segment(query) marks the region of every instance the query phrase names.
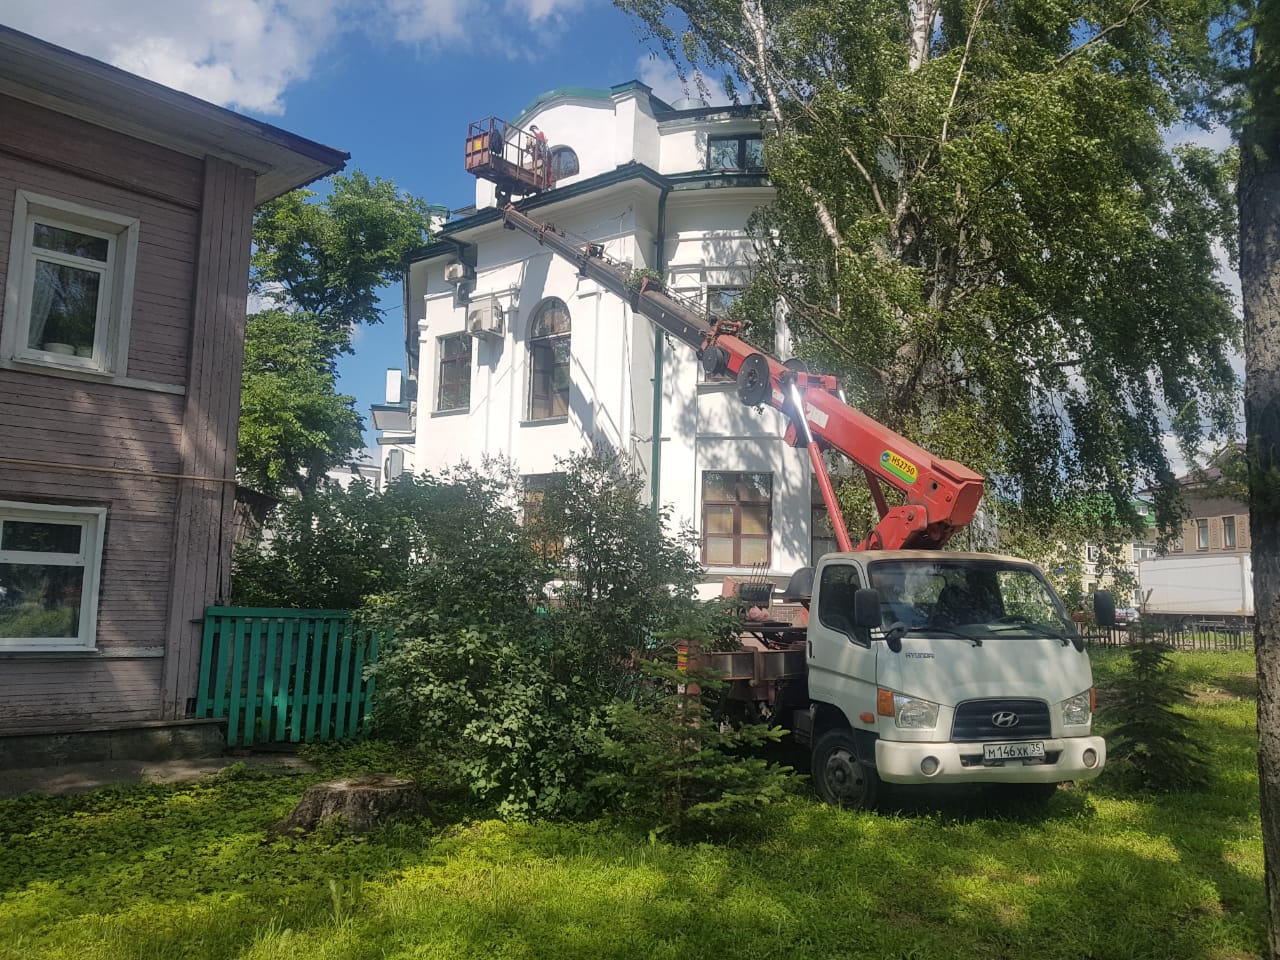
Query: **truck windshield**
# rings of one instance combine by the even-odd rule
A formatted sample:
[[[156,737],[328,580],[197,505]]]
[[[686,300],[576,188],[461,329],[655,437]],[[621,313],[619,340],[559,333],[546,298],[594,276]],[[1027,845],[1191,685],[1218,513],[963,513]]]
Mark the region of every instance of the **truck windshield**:
[[[883,630],[899,621],[912,631],[943,630],[984,637],[1049,635],[1060,638],[1074,630],[1061,603],[1041,573],[1032,566],[994,560],[959,559],[877,560],[869,566],[870,584],[880,593]]]

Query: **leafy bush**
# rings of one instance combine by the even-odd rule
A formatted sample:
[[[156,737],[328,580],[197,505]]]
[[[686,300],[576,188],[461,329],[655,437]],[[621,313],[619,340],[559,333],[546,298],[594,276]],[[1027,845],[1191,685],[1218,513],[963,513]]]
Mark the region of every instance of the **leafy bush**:
[[[524,501],[522,485],[507,465],[489,464],[456,489],[482,490],[484,495],[456,499],[440,513],[404,588],[372,605],[367,617],[393,634],[373,669],[378,691],[373,717],[378,733],[450,759],[462,783],[508,818],[573,814],[589,809],[593,794],[585,787],[602,748],[606,720],[615,702],[633,699],[640,687],[639,664],[667,635],[698,629],[692,639],[723,637],[734,624],[723,612],[701,610],[692,595],[700,574],[687,532],[671,537],[641,499],[641,486],[618,455],[598,450],[558,462],[560,471],[536,501]]]
[[[655,833],[669,831],[676,837],[743,826],[755,819],[765,806],[785,797],[791,768],[776,766],[749,752],[782,738],[784,730],[753,723],[730,724],[715,718],[712,705],[724,685],[706,671],[692,669],[685,672],[669,661],[649,660],[641,669],[648,682],[647,698],[629,702],[615,701],[607,713],[607,731],[600,757],[608,765],[593,780],[590,786],[601,793],[615,810],[656,823]]]
[[[235,551],[233,567],[233,602],[241,605],[353,610],[361,606],[367,597],[401,588],[406,583],[414,558],[427,540],[442,503],[455,494],[448,482],[434,478],[403,475],[379,494],[365,481],[357,481],[347,488],[327,484],[309,496],[283,501],[268,519],[269,537],[258,543],[242,544]]]

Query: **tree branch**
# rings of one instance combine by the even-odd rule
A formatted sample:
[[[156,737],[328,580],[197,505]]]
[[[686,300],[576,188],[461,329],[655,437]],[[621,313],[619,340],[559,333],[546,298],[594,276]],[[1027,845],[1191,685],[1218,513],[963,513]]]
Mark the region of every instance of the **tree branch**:
[[[963,74],[967,64],[978,25],[986,6],[986,0],[978,0],[967,36],[965,46],[953,85],[949,101],[944,113],[940,136],[940,144],[946,144],[947,138],[949,121],[956,101]]]
[[[1066,52],[1055,61],[1055,66],[1059,66],[1083,52],[1102,40],[1111,33],[1128,25],[1135,17],[1149,6],[1149,0],[1134,0],[1128,12],[1119,20],[1105,27],[1091,38]]]
[[[755,67],[762,89],[779,129],[783,129],[784,117],[779,97],[768,71],[766,28],[763,9],[758,0],[741,0],[742,15],[754,38],[756,51]],[[805,180],[799,184],[808,197],[813,201],[820,225],[835,249],[840,250],[843,240],[832,214],[815,189]],[[749,64],[751,58],[744,58]]]

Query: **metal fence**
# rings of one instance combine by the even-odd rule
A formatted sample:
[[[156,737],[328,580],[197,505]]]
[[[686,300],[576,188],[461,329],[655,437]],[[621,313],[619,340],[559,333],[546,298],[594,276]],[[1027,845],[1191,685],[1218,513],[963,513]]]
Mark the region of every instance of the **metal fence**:
[[[1159,640],[1176,649],[1189,650],[1254,650],[1254,636],[1251,628],[1231,625],[1188,624],[1179,626],[1165,625],[1147,625],[1139,632],[1139,627],[1102,629],[1093,627],[1085,631],[1086,643],[1092,646],[1124,646],[1140,638]]]
[[[276,742],[313,742],[343,739],[361,734],[373,695],[373,680],[364,678],[364,667],[375,659],[380,638],[375,632],[355,629],[348,611],[210,607],[205,614],[196,717],[227,719],[227,745],[238,746]]]

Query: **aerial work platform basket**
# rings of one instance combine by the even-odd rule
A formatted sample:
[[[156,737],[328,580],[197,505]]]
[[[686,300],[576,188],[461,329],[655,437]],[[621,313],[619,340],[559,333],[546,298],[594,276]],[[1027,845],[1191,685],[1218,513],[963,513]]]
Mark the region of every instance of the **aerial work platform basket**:
[[[465,169],[472,174],[495,183],[499,205],[505,205],[514,196],[527,196],[554,187],[549,148],[542,136],[492,116],[470,124],[465,149]]]

